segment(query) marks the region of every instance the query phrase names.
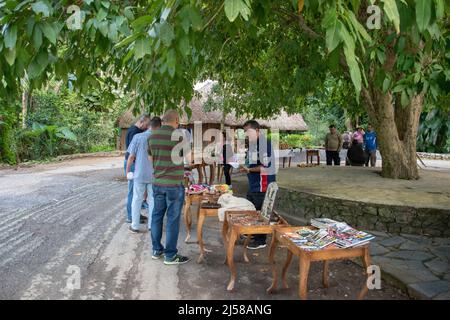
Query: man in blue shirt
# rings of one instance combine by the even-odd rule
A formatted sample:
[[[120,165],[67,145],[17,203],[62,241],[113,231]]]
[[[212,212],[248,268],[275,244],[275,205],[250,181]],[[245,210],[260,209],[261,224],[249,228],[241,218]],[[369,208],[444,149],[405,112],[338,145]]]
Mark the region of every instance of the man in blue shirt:
[[[373,127],[370,123],[367,128],[367,132],[364,135],[364,142],[366,157],[366,161],[365,165],[368,166],[370,160],[370,163],[371,167],[375,167],[376,163],[376,153],[378,145],[377,140],[377,135],[375,131],[373,131]]]
[[[130,144],[132,141],[134,136],[147,130],[149,126],[150,118],[149,116],[144,114],[139,117],[137,122],[128,129],[126,134],[125,145],[126,149],[128,149]],[[126,219],[128,223],[131,223],[131,211],[133,192],[133,184],[131,180],[128,181],[128,186],[127,203],[126,207],[127,219]],[[130,154],[126,151],[124,162],[124,171],[126,176],[127,162]],[[130,170],[132,173],[134,170],[134,161],[131,165]]]
[[[275,155],[272,148],[271,141],[260,132],[260,126],[258,122],[254,120],[249,120],[244,125],[244,131],[245,131],[249,141],[249,147],[246,159],[246,166],[242,168],[247,174],[249,185],[249,189],[247,195],[247,199],[252,202],[257,210],[261,210],[264,200],[268,185],[272,182],[276,182],[276,166]],[[266,235],[263,234],[253,235],[253,241],[248,245],[247,249],[258,249],[266,247]]]
[[[139,233],[140,213],[145,191],[147,191],[148,207],[148,227],[150,230],[151,222],[151,215],[154,203],[153,198],[152,182],[153,180],[153,167],[148,155],[148,140],[152,131],[161,127],[161,119],[158,117],[153,117],[150,122],[151,129],[135,135],[127,151],[129,154],[126,171],[127,173],[127,179],[132,180],[133,186],[132,211],[132,222],[129,230],[134,233]],[[134,162],[135,167],[134,174],[131,170],[131,166]]]

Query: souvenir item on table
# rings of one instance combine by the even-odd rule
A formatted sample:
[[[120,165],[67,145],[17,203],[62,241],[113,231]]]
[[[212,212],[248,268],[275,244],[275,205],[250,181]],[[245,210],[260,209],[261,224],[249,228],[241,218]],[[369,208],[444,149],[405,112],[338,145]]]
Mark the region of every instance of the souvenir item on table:
[[[227,193],[221,194],[218,200],[218,203],[221,204],[221,208],[218,211],[218,215],[219,221],[224,221],[225,217],[225,211],[233,211],[252,210],[256,211],[255,205],[245,198],[237,197],[233,196],[231,192]]]
[[[213,190],[215,192],[223,194],[223,193],[227,193],[231,191],[230,186],[226,184],[219,184],[215,185],[212,185],[210,189],[211,190]]]
[[[208,190],[208,185],[204,184],[194,184],[189,186],[188,191],[189,194],[201,194]]]
[[[246,226],[252,226],[265,225],[268,223],[257,216],[249,215],[234,215],[232,216],[231,217],[232,223],[241,225]]]
[[[271,182],[268,186],[267,188],[265,197],[263,202],[262,207],[260,212],[263,217],[269,221],[270,221],[272,213],[276,195],[278,190],[278,186],[276,182]]]
[[[185,171],[184,172],[184,178],[187,178],[191,184],[194,180],[194,178],[192,172],[192,171],[187,170]]]
[[[308,251],[315,250],[320,250],[326,248],[347,248],[364,245],[374,238],[374,236],[365,232],[356,230],[345,223],[325,218],[312,218],[310,224],[319,229],[301,228],[293,232],[286,233],[286,237],[287,237],[298,246],[303,249]]]
[[[286,236],[293,242],[298,246],[303,249],[309,251],[315,250],[319,250],[329,246],[334,243],[337,239],[330,234],[326,229],[320,229],[312,230],[307,228],[303,228],[293,232],[287,233]]]

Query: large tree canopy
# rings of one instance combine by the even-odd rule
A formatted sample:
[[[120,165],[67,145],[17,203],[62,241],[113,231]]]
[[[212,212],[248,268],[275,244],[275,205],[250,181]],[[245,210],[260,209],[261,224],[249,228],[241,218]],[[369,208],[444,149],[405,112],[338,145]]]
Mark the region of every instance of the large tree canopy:
[[[418,178],[415,158],[416,139],[419,117],[424,104],[437,98],[450,77],[448,66],[448,3],[443,0],[296,0],[292,1],[248,0],[206,0],[103,1],[99,0],[71,1],[9,1],[0,1],[0,23],[2,30],[0,41],[0,93],[4,96],[18,96],[20,79],[29,78],[32,87],[39,87],[51,74],[63,80],[72,75],[78,88],[87,90],[107,82],[134,93],[137,103],[148,105],[153,112],[179,105],[182,99],[189,100],[192,96],[192,84],[200,77],[212,77],[225,86],[238,109],[259,116],[272,114],[282,107],[295,111],[315,91],[322,86],[328,74],[354,84],[355,99],[365,107],[380,136],[384,176],[403,178]]]

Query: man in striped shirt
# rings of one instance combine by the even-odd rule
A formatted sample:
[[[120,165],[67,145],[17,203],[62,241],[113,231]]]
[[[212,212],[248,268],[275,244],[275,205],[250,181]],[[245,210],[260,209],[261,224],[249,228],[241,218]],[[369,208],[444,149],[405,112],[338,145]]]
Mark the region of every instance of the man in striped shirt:
[[[149,138],[149,154],[153,157],[154,173],[153,187],[154,207],[152,215],[151,235],[153,250],[152,259],[160,259],[164,254],[164,264],[169,265],[176,265],[188,262],[190,259],[178,254],[177,245],[181,212],[184,200],[184,189],[183,185],[184,167],[181,155],[177,152],[180,142],[176,130],[179,124],[179,116],[176,110],[167,110],[162,119],[163,124],[159,129],[155,130]],[[161,243],[164,214],[167,214],[165,248]]]

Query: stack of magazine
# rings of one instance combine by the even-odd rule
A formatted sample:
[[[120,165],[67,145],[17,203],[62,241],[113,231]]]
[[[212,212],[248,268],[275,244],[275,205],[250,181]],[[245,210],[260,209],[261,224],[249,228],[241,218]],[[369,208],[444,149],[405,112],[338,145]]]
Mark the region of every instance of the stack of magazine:
[[[325,218],[313,218],[311,221],[311,225],[319,229],[312,229],[305,227],[301,228],[295,232],[291,232],[286,234],[289,238],[292,241],[301,248],[305,250],[318,250],[326,248],[347,248],[361,246],[366,244],[374,238],[374,236],[365,232],[356,230],[343,222],[340,222]]]

